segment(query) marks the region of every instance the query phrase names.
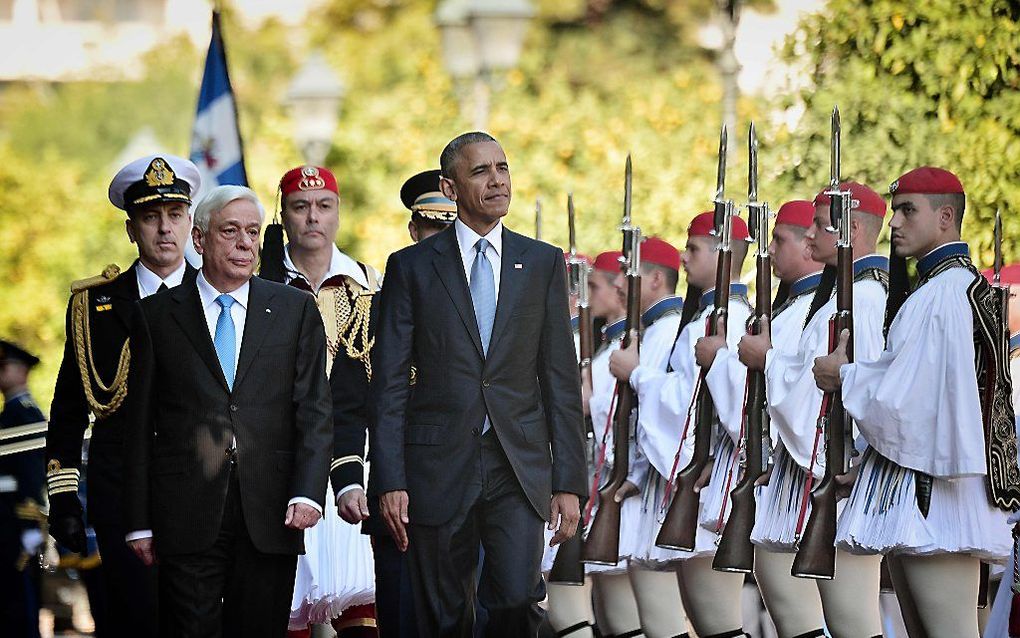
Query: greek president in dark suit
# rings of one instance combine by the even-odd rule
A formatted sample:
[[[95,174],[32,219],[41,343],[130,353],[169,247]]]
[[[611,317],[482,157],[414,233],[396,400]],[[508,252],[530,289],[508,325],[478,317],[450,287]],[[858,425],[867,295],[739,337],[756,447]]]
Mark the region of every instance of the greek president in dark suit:
[[[126,453],[126,515],[129,545],[147,564],[158,558],[162,635],[177,638],[196,636],[283,636],[286,630],[297,555],[303,551],[303,531],[321,517],[332,446],[330,389],[325,374],[325,339],[322,321],[312,297],[303,291],[253,277],[264,212],[252,190],[237,186],[219,186],[196,206],[193,239],[204,264],[195,282],[138,302],[132,326],[128,435]]]
[[[541,617],[536,604],[545,594],[539,567],[543,552],[543,520],[556,529],[555,544],[575,534],[585,482],[580,386],[568,313],[562,251],[505,229],[501,221],[509,209],[511,190],[509,166],[500,145],[485,133],[469,133],[454,139],[441,154],[442,193],[457,204],[458,219],[449,229],[391,255],[386,269],[374,361],[370,496],[379,498],[382,517],[401,549],[409,548],[416,611],[422,636],[470,636],[479,541],[486,552],[477,594],[489,617],[485,634],[492,636],[534,636]],[[413,363],[416,383],[407,384]]]

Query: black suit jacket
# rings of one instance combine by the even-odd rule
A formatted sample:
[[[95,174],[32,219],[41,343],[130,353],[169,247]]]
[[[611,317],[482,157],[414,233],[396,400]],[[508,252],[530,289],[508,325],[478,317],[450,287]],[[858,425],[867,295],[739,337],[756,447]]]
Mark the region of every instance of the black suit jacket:
[[[330,389],[325,374],[325,337],[321,318],[312,298],[301,290],[253,277],[233,390],[228,390],[205,319],[196,283],[139,301],[131,330],[132,362],[128,400],[129,420],[126,455],[126,514],[128,530],[152,529],[157,552],[168,555],[199,552],[211,547],[219,531],[230,471],[227,450],[236,437],[238,477],[246,527],[257,550],[267,553],[297,554],[303,551],[303,531],[286,528],[283,524],[288,501],[301,495],[323,505],[332,444]]]
[[[583,497],[586,489],[579,373],[571,335],[563,256],[558,248],[503,229],[500,286],[488,356],[484,355],[455,231],[454,226],[390,256],[381,295],[380,321],[373,366],[373,421],[370,434],[371,472],[369,487],[373,496],[398,489],[409,491],[409,517],[415,524],[440,525],[451,519],[464,501],[466,480],[470,475],[478,454],[478,439],[486,413],[531,506],[548,521],[551,492],[571,492]],[[407,385],[412,360],[416,369],[415,384]]]
[[[107,385],[114,379],[122,348],[128,338],[132,314],[139,295],[136,271],[137,261],[113,280],[84,291],[87,296],[93,358],[101,380]],[[67,309],[65,346],[52,401],[47,435],[46,458],[58,460],[63,468],[80,468],[84,433],[88,427],[90,410],[85,395],[82,377],[77,362],[71,327],[71,301]],[[88,481],[89,497],[86,515],[91,524],[122,525],[123,446],[127,420],[125,405],[115,412],[95,422],[90,443]],[[182,285],[194,284],[198,270],[186,264]],[[106,403],[111,394],[103,392],[90,380],[97,400]]]

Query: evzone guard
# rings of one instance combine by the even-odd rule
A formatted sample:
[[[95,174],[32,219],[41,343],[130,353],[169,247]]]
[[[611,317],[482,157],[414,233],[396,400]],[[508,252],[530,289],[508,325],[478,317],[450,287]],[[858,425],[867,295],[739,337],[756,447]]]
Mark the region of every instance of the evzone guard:
[[[912,629],[933,636],[978,637],[976,604],[981,586],[981,562],[1004,563],[1012,545],[1006,515],[1020,506],[1020,478],[1009,372],[1005,289],[991,287],[972,265],[967,244],[960,239],[966,198],[959,178],[942,168],[922,167],[904,174],[890,186],[894,214],[890,223],[895,274],[906,275],[905,258],[916,259],[918,279],[912,286],[905,276],[893,276],[886,319],[886,346],[880,353],[848,362],[845,331],[833,353],[816,360],[814,373],[819,386],[826,391],[841,390],[846,410],[854,417],[868,446],[838,524],[836,546],[848,552],[889,556],[893,581],[901,601],[916,611]]]
[[[282,175],[279,185],[282,224],[289,240],[281,254],[269,247],[260,274],[312,293],[323,320],[327,341],[326,368],[332,390],[334,435],[327,506],[321,523],[305,531],[305,554],[299,558],[289,626],[292,636],[306,635],[311,623],[330,623],[340,636],[376,625],[375,596],[371,545],[357,524],[368,514],[364,474],[369,380],[371,376],[371,351],[374,340],[373,319],[374,299],[381,277],[377,271],[341,252],[335,244],[339,225],[340,194],[336,176],[325,167],[299,166]],[[342,552],[344,560],[335,560],[336,552]]]

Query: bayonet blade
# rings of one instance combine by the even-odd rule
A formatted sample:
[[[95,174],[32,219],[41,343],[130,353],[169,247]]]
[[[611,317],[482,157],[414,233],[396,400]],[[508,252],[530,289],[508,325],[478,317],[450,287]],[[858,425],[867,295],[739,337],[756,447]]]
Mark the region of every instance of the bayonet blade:
[[[841,169],[840,164],[841,146],[841,124],[838,106],[834,106],[831,118],[830,155],[830,185],[834,191],[839,185],[841,177],[840,173]]]
[[[758,193],[758,143],[755,126],[752,120],[749,129],[748,147],[749,153],[748,178],[748,203],[757,203]]]
[[[996,212],[994,231],[994,249],[993,280],[996,285],[1000,283],[1002,264],[1003,266],[1002,243],[1002,224],[1001,213],[998,208]]]
[[[540,198],[536,198],[535,209],[535,239],[541,240],[542,236],[542,206]]]
[[[714,200],[719,202],[724,201],[725,182],[728,136],[727,128],[724,123],[721,128],[718,157],[716,191]]]
[[[625,227],[630,225],[631,221],[632,191],[632,163],[631,154],[628,153],[625,166],[625,192],[623,218],[623,224]]]
[[[575,258],[577,253],[575,227],[575,214],[572,193],[568,193],[567,205],[568,209],[568,224],[569,250],[571,258]]]

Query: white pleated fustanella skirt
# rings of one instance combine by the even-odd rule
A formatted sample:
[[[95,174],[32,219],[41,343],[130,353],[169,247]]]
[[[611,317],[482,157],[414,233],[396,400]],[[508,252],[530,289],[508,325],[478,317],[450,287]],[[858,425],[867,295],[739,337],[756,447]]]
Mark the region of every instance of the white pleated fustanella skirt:
[[[375,603],[374,561],[369,537],[361,533],[361,525],[351,525],[340,518],[335,503],[335,497],[331,486],[327,486],[325,514],[316,526],[305,530],[305,555],[299,555],[289,625],[290,630],[303,629],[311,623],[321,624],[328,623],[349,607]]]

